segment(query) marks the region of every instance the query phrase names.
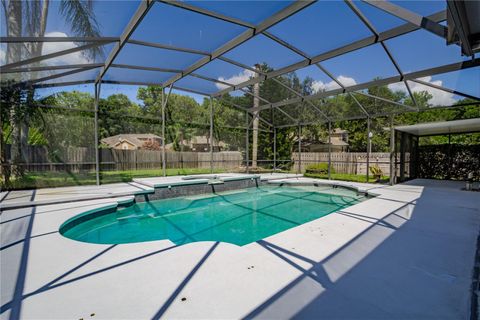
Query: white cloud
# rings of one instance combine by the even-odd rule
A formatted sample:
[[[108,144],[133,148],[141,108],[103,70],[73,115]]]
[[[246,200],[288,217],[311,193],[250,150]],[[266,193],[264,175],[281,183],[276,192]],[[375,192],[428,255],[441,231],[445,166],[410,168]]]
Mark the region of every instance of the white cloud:
[[[439,106],[448,106],[454,104],[456,101],[453,94],[437,89],[432,88],[418,83],[409,81],[409,85],[412,92],[419,92],[426,91],[432,95],[432,99],[428,101],[430,105]],[[388,88],[395,91],[402,91],[407,93],[407,89],[403,83],[388,84]],[[442,86],[443,82],[439,80],[432,81],[432,76],[428,76],[423,78],[419,78],[419,80],[433,84],[433,85]]]
[[[81,51],[77,51],[69,54],[45,60],[48,64],[55,65],[82,64],[89,62],[87,58],[82,55]],[[42,55],[53,53],[77,47],[76,43],[70,42],[44,42],[42,50]],[[54,32],[45,33],[45,37],[67,37],[66,33],[54,31]],[[3,65],[6,63],[6,48],[1,47],[0,50],[0,64]]]
[[[325,83],[321,81],[314,81],[312,84],[312,89],[316,92],[323,91],[327,91],[339,88],[341,87],[333,80],[332,81]],[[340,75],[337,79],[341,84],[347,87],[350,86],[357,84],[357,82],[353,78]]]
[[[219,77],[218,80],[221,81],[235,85],[249,80],[251,78],[255,76],[255,72],[245,69],[243,71],[238,74],[228,78],[223,77]],[[219,83],[216,83],[217,89],[218,87],[221,91],[222,90],[229,87],[229,86]]]
[[[79,64],[88,63],[88,61],[82,54],[80,50],[76,52],[61,56],[46,60],[49,64],[60,65],[75,64]],[[45,42],[42,49],[42,55],[44,55],[69,49],[76,47],[78,46],[72,42]],[[55,31],[54,32],[45,33],[45,37],[67,37],[66,33]]]

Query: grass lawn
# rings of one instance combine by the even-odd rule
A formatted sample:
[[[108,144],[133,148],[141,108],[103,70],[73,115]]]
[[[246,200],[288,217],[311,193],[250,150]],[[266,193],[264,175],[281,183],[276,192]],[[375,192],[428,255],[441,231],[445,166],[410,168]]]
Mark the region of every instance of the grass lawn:
[[[337,173],[332,173],[331,175],[331,179],[334,180],[346,181],[359,182],[367,182],[366,175],[345,174]],[[305,173],[304,176],[307,177],[324,179],[328,179],[328,174],[319,174]],[[372,175],[369,176],[369,180],[368,182],[372,183],[376,182]],[[381,182],[382,182],[389,179],[390,178],[386,176],[382,176]]]
[[[68,173],[66,172],[27,172],[23,178],[11,182],[11,187],[6,189],[21,189],[42,188],[68,186],[83,185],[94,185],[96,182],[95,172]],[[104,171],[100,173],[100,179],[102,184],[121,182],[131,182],[133,178],[162,176],[162,169],[141,169],[139,170],[113,171]],[[166,170],[167,176],[179,175],[206,174],[211,173],[209,168],[170,168]],[[332,173],[330,178],[337,180],[359,182],[366,182],[366,175],[344,174]],[[305,177],[328,179],[328,174],[319,174],[305,173]],[[236,170],[218,169],[214,169],[214,173],[231,172]],[[382,181],[388,181],[388,176],[383,176]],[[372,184],[375,180],[371,175],[369,180]],[[2,190],[4,188],[2,180]]]
[[[67,186],[84,185],[94,185],[96,182],[95,172],[68,173],[66,172],[29,172],[21,179],[13,180],[9,189],[18,189],[41,188]],[[162,169],[144,169],[140,170],[114,171],[104,171],[100,173],[100,180],[102,184],[121,182],[130,182],[133,178],[161,176],[163,175]],[[210,173],[210,168],[171,168],[166,170],[167,176],[180,175],[203,174]],[[214,173],[219,173],[229,171],[224,169],[214,169]],[[2,187],[3,189],[3,180]]]

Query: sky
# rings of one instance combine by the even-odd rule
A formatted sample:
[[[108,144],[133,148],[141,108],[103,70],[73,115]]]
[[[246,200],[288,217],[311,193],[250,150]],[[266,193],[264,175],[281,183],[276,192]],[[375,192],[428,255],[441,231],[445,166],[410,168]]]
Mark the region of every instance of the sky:
[[[369,30],[343,1],[319,1],[300,12],[271,27],[268,31],[312,57],[371,35]],[[247,28],[160,3],[156,3],[130,38],[145,41],[211,52],[242,33]],[[460,61],[468,59],[461,56],[459,46],[446,46],[444,40],[424,30],[418,31],[384,42],[398,63],[402,72],[406,73]],[[377,44],[321,62],[323,66],[343,84],[347,86],[399,74],[381,46]],[[289,50],[263,35],[259,34],[224,55],[229,58],[252,67],[257,63],[266,63],[275,70],[303,60],[301,56]],[[202,55],[141,46],[127,43],[113,63],[173,69],[183,69],[201,59]],[[185,2],[257,25],[271,14],[289,5],[288,1],[187,1]],[[100,27],[101,36],[119,36],[138,6],[139,1],[95,1],[94,6],[95,15]],[[474,95],[480,96],[480,68],[472,69],[429,77],[422,80]],[[217,59],[197,70],[196,73],[233,84],[241,83],[253,76],[252,72]],[[110,68],[103,79],[149,82],[164,82],[176,73]],[[379,32],[401,25],[404,21],[362,2],[354,2]],[[73,36],[68,24],[59,12],[59,2],[52,0],[47,25],[46,36]],[[335,82],[314,65],[296,71],[301,80],[307,77],[314,78],[313,90],[330,90],[337,87]],[[391,1],[421,15],[428,15],[446,8],[446,1]],[[188,76],[178,81],[175,85],[211,94],[226,87],[223,85]],[[102,62],[101,57],[91,58],[83,51],[43,61],[47,65],[60,65],[82,63]],[[460,97],[412,83],[412,91],[428,90],[433,96],[436,103],[446,105],[456,101]],[[138,86],[103,85],[102,96],[117,93],[124,93],[135,102]],[[68,81],[94,79],[99,71],[95,69],[51,81]],[[42,54],[50,53],[79,45],[66,42],[62,43],[45,43]],[[65,87],[39,90],[42,96],[63,90],[76,90],[92,92],[92,85]],[[5,64],[5,44],[0,49],[0,63]],[[406,90],[404,85],[392,84],[390,88],[398,90]],[[107,56],[114,45],[105,45],[104,51]],[[200,103],[204,96],[188,94]],[[2,21],[1,35],[5,37],[5,26]]]

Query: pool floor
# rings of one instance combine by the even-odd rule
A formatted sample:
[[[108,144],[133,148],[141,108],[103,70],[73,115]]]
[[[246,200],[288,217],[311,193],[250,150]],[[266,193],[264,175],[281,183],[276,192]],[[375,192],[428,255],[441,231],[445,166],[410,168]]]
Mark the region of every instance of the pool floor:
[[[168,199],[134,204],[130,207],[119,209],[110,213],[99,215],[92,214],[92,217],[71,227],[61,229],[62,234],[69,238],[85,242],[105,244],[116,244],[168,239],[178,245],[198,241],[216,241],[232,243],[240,246],[253,242],[324,216],[367,199],[350,190],[335,193],[315,187],[265,186],[199,196]]]

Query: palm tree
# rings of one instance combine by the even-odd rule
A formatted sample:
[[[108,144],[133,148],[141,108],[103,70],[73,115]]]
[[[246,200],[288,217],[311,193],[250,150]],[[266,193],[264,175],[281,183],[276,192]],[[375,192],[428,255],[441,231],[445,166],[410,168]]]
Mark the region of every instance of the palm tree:
[[[43,37],[45,34],[50,4],[50,0],[30,0],[26,1],[12,0],[0,0],[4,11],[6,32],[8,37],[19,37],[24,36]],[[23,167],[17,165],[25,160],[24,150],[26,150],[29,132],[29,120],[33,108],[25,108],[20,105],[32,103],[36,92],[30,87],[26,92],[26,101],[16,100],[9,108],[9,119],[1,119],[10,123],[11,137],[11,154],[12,164],[11,171],[14,176],[23,176]],[[82,37],[95,37],[100,35],[98,24],[95,17],[93,8],[94,0],[62,0],[59,5],[59,13],[70,26],[72,35]],[[41,55],[43,48],[43,42],[32,42],[28,43],[7,43],[6,64],[12,63]],[[84,53],[92,57],[103,52],[98,46]],[[1,151],[3,160],[6,153],[5,149],[6,141],[2,141]],[[20,82],[21,78],[20,74],[15,74],[14,81]],[[6,185],[8,177],[4,176]],[[5,136],[0,132],[0,137]]]

